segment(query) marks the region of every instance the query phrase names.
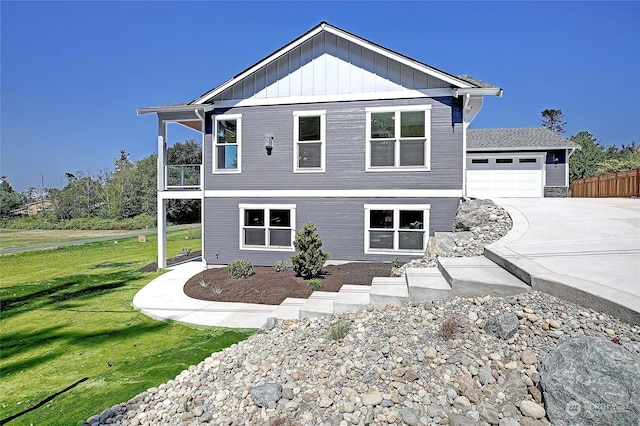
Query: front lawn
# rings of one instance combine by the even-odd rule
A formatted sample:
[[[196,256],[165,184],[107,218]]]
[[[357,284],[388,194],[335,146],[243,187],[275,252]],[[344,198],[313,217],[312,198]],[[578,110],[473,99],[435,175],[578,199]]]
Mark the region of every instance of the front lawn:
[[[49,250],[39,250],[0,256],[0,301],[2,305],[0,323],[0,420],[39,404],[44,399],[85,378],[76,386],[43,405],[11,422],[16,425],[43,424],[74,425],[112,405],[129,399],[136,394],[173,378],[182,370],[201,361],[212,353],[248,337],[253,330],[196,329],[177,324],[154,321],[133,309],[131,302],[136,292],[160,273],[138,273],[140,268],[156,259],[156,236],[149,236],[146,243],[139,243],[136,238],[66,247]],[[168,239],[168,255],[177,255],[184,248],[200,250],[200,239],[185,239],[189,235],[187,230],[170,233]]]

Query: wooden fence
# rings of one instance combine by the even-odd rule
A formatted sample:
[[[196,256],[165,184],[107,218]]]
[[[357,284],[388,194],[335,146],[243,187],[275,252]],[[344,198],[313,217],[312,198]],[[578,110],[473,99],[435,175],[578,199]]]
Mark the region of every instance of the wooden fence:
[[[591,177],[578,179],[571,182],[571,197],[640,197],[640,191],[639,181],[640,169],[637,168],[628,170]]]

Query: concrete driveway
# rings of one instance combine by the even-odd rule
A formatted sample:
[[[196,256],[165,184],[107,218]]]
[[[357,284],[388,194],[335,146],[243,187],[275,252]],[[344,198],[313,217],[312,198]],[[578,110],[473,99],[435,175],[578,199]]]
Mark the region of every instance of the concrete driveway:
[[[640,324],[640,199],[535,198],[494,199],[497,204],[504,207],[513,218],[514,227],[508,235],[485,249],[485,255],[537,289],[586,306],[605,311],[631,324]]]

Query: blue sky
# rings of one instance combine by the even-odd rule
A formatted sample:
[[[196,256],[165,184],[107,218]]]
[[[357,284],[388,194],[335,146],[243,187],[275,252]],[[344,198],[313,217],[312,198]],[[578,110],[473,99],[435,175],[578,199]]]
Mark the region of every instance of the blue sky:
[[[25,191],[29,186],[40,187],[42,177],[49,188],[65,185],[64,173],[80,171],[92,173],[113,169],[113,161],[124,148],[135,161],[156,151],[157,126],[155,116],[136,116],[137,108],[189,101],[230,78],[323,21],[452,74],[468,74],[504,88],[504,98],[488,97],[472,128],[540,126],[540,112],[547,108],[562,109],[567,123],[567,137],[587,129],[605,146],[640,142],[640,30],[640,2],[383,2],[205,2],[62,2],[0,1],[1,29],[0,175],[6,175],[16,190]],[[174,130],[170,135],[179,140],[197,135]]]

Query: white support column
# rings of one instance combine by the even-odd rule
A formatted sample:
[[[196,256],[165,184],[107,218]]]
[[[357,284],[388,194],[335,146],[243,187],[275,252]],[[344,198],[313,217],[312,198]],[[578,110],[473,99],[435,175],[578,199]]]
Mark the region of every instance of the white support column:
[[[167,220],[166,222],[167,200],[163,198],[159,194],[157,202],[157,228],[158,236],[157,234],[158,254],[158,268],[163,269],[167,267],[166,246]]]
[[[167,157],[166,134],[166,124],[163,120],[159,118],[158,121],[158,144],[157,171],[157,187],[159,192],[165,190],[166,182],[165,174]]]

